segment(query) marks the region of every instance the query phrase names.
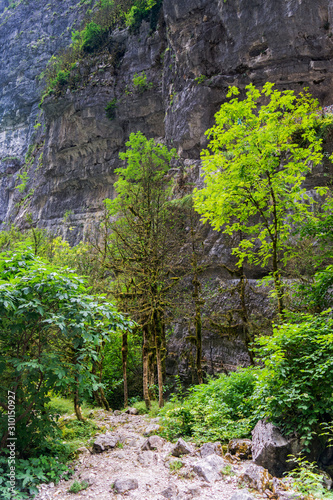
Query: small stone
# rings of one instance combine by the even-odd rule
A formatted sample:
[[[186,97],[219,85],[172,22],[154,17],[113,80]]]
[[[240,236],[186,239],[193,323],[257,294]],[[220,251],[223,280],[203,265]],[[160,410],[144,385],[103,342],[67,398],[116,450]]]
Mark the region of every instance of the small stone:
[[[84,473],[80,475],[80,480],[89,484],[89,486],[93,485],[95,483],[96,479],[93,473]]]
[[[187,490],[187,494],[192,496],[193,497],[197,497],[201,496],[201,492],[200,488],[190,488]]]
[[[171,485],[163,491],[161,493],[162,496],[168,499],[173,499],[177,497],[179,491],[176,485]]]
[[[118,493],[125,493],[126,491],[133,490],[138,488],[138,483],[137,479],[124,479],[118,478],[120,479],[116,479],[113,485],[114,490]]]
[[[141,447],[142,451],[146,451],[153,450],[161,451],[165,443],[165,440],[159,436],[150,436]]]
[[[160,425],[156,424],[152,424],[152,425],[147,426],[144,432],[144,434],[145,436],[149,436],[157,433],[160,429]]]
[[[185,454],[189,454],[193,452],[192,447],[181,438],[179,438],[175,446],[174,447],[171,452],[173,456],[178,457],[179,457]]]
[[[152,451],[142,451],[144,452],[138,454],[138,460],[141,465],[145,467],[152,466],[150,465],[154,465],[157,463],[158,459],[157,455]]]
[[[193,467],[193,471],[198,475],[208,482],[213,482],[221,478],[221,470],[226,464],[222,457],[215,454],[210,455],[203,459],[198,461]]]
[[[231,455],[235,455],[241,459],[250,459],[252,455],[252,441],[249,439],[232,439],[228,444],[228,451]]]
[[[77,452],[79,454],[88,454],[89,452],[89,450],[84,446],[83,446],[79,448],[78,447]]]
[[[202,445],[199,451],[202,458],[204,458],[207,456],[214,454],[221,455],[223,456],[223,451],[220,442],[211,443],[213,442],[207,442]]]
[[[240,476],[240,481],[245,482],[249,485],[249,487],[257,490],[262,494],[266,489],[271,490],[273,486],[273,477],[269,474],[268,470],[260,466],[253,464],[251,464],[245,471],[241,477]]]
[[[230,499],[231,500],[254,500],[254,497],[252,496],[247,492],[235,492]]]
[[[113,413],[114,416],[118,416],[122,415],[122,412],[119,410],[115,410]]]
[[[137,415],[138,414],[138,410],[136,408],[132,407],[128,407],[125,411],[126,414],[135,415]]]

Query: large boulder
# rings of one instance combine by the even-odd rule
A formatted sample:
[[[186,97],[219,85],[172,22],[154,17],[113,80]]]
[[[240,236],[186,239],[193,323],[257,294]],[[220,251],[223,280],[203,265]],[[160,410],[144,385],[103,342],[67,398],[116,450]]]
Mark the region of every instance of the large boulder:
[[[301,451],[303,447],[302,442],[296,438],[287,438],[282,435],[278,428],[271,423],[261,420],[260,420],[252,431],[252,456],[254,463],[263,467],[268,470],[270,474],[277,477],[281,477],[285,471],[290,470],[294,467],[294,463],[289,461],[290,459],[289,455],[295,455]]]
[[[268,470],[273,476],[282,477],[284,472],[291,470],[295,467],[295,463],[290,458],[291,454],[295,456],[299,453],[304,451],[304,444],[301,439],[293,437],[288,438],[282,435],[279,429],[271,423],[260,420],[252,431],[252,457],[255,464],[262,466]],[[317,435],[312,441],[310,445],[310,450],[307,454],[307,459],[311,462],[317,462],[329,475],[333,476],[331,468],[333,464],[333,447],[329,445],[327,438],[321,434],[319,429]]]

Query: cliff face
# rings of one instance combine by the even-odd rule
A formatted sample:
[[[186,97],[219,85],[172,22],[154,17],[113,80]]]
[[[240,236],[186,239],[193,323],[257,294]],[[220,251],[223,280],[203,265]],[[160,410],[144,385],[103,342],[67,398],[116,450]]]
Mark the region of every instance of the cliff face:
[[[275,82],[279,88],[301,90],[305,85],[323,106],[333,103],[333,32],[333,2],[325,0],[277,0],[271,3],[264,0],[164,0],[156,31],[152,32],[147,22],[143,22],[137,34],[118,29],[110,34],[108,45],[102,53],[90,56],[79,66],[80,81],[74,91],[68,90],[58,98],[50,97],[45,100],[40,118],[41,126],[34,131],[41,89],[37,78],[51,56],[69,42],[71,29],[82,18],[88,3],[69,0],[53,0],[19,1],[14,9],[5,9],[9,4],[9,0],[0,0],[0,83],[2,90],[0,98],[0,219],[4,221],[15,220],[22,223],[28,212],[41,225],[52,230],[59,230],[73,242],[78,241],[97,219],[101,211],[101,200],[113,196],[114,170],[119,164],[118,156],[131,132],[142,131],[146,136],[163,138],[169,146],[176,147],[183,160],[190,165],[196,162],[205,143],[205,132],[213,123],[214,114],[224,100],[229,84],[243,87],[251,82],[259,86],[267,81]],[[219,276],[218,262],[228,262],[231,254],[227,244],[217,232],[209,231],[205,242],[207,255],[211,259],[213,280]],[[242,348],[237,355],[236,344],[224,342],[224,353],[215,354],[225,363],[243,361],[247,357]],[[23,169],[27,171],[28,181],[21,194],[15,187],[20,183],[18,175]],[[216,336],[210,341],[207,333],[205,351],[207,360],[212,349],[217,353]],[[33,140],[37,145],[29,158],[30,166],[22,167],[28,146]],[[115,117],[111,120],[106,116],[105,106],[115,98]],[[146,85],[135,85],[135,73],[147,76]],[[253,298],[253,307],[264,307]],[[179,326],[179,336],[181,340],[183,327]]]
[[[43,151],[43,160],[38,172],[29,174],[30,180],[23,194],[29,203],[29,211],[42,225],[53,228],[59,226],[65,214],[71,211],[72,240],[77,239],[94,218],[102,199],[113,194],[114,168],[119,163],[118,156],[130,132],[140,130],[148,136],[163,137],[169,145],[176,146],[182,158],[197,159],[205,142],[204,132],[212,125],[214,114],[224,100],[229,85],[244,86],[251,82],[259,85],[271,80],[281,88],[300,90],[307,85],[323,106],[332,103],[333,4],[324,0],[317,1],[315,7],[311,0],[278,0],[272,4],[261,0],[254,2],[247,0],[188,0],[180,2],[164,0],[157,30],[151,34],[148,24],[143,22],[139,32],[134,35],[124,30],[112,33],[106,50],[97,57],[91,57],[79,68],[83,79],[75,92],[68,91],[64,96],[47,100],[44,106],[43,131],[38,130],[39,154]],[[32,137],[41,89],[37,79],[52,54],[68,43],[71,29],[84,13],[85,4],[72,1],[39,0],[33,4],[23,0],[13,9],[4,10],[9,1],[0,0],[1,24],[0,28],[1,60],[0,83],[2,87],[1,106],[0,152],[1,164],[0,219],[21,218],[27,210],[26,206],[14,207],[22,198],[14,188],[17,173]],[[105,105],[115,97],[117,101],[115,119],[111,121],[105,115]],[[133,85],[134,73],[147,75],[147,88]]]

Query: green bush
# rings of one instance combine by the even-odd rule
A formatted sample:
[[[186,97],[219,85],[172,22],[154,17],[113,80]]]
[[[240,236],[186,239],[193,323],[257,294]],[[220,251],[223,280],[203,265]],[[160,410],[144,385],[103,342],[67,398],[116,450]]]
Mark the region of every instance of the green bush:
[[[115,118],[116,114],[117,99],[115,98],[109,102],[105,108],[106,114],[109,119],[112,120]]]
[[[275,327],[272,336],[259,338],[257,351],[265,365],[256,391],[257,407],[261,406],[258,416],[263,414],[280,427],[286,435],[296,432],[308,445],[320,423],[333,421],[333,319],[330,310],[317,315],[295,315],[293,321]]]
[[[82,49],[86,52],[91,52],[99,48],[103,41],[104,31],[101,26],[97,24],[93,21],[89,22],[83,30],[82,37]]]
[[[0,456],[0,498],[4,500],[10,500],[14,498],[17,500],[32,498],[38,493],[37,484],[44,483],[53,482],[57,484],[60,479],[69,479],[73,473],[70,468],[59,461],[59,457],[47,456],[42,456],[26,459],[15,459],[16,484],[14,491],[10,490],[9,467],[8,456]]]
[[[208,384],[200,385],[190,389],[189,394],[183,401],[173,398],[160,412],[162,429],[162,435],[169,439],[175,439],[181,436],[189,436],[197,442],[213,441],[220,440],[225,442],[233,438],[248,437],[256,422],[253,415],[255,402],[251,399],[257,380],[258,369],[243,369],[228,375],[222,374],[215,380],[210,380]]]

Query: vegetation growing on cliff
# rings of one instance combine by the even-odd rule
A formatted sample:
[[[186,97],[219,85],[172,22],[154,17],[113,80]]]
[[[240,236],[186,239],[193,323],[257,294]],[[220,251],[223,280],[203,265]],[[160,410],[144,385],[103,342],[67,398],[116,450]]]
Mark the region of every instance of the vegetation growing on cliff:
[[[88,12],[82,28],[72,32],[72,43],[57,56],[52,56],[43,75],[46,87],[41,100],[41,105],[47,95],[54,93],[56,95],[60,94],[68,85],[73,89],[81,78],[78,69],[80,61],[92,53],[103,48],[107,42],[109,32],[116,27],[126,26],[131,30],[136,30],[144,19],[150,19],[152,31],[156,29],[159,11],[162,4],[162,0],[100,0],[96,5],[94,9]]]

